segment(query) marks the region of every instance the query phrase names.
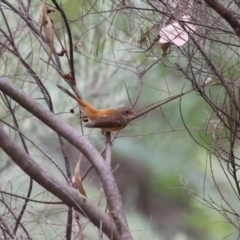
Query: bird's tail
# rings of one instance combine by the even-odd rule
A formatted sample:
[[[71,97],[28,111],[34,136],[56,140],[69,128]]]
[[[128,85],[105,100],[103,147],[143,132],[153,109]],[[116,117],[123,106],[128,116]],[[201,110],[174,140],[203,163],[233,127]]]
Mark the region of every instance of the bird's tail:
[[[94,117],[98,116],[98,110],[85,101],[79,98],[73,94],[63,87],[59,85],[56,86],[59,88],[65,93],[74,99],[79,103],[80,108],[84,115],[86,115],[89,119],[93,119]]]
[[[57,84],[56,84],[59,89],[60,89],[65,93],[74,99],[81,105],[84,107],[85,107],[85,101],[79,98],[73,94],[63,87]]]

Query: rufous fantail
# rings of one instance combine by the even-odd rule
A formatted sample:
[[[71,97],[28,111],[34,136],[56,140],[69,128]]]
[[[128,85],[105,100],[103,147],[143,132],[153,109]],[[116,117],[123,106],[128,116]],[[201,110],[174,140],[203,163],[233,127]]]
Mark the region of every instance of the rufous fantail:
[[[74,95],[66,89],[61,86],[57,85],[58,89],[59,88],[68,95],[77,101],[79,105],[81,111],[87,118],[91,120],[91,122],[84,125],[85,127],[90,128],[98,128],[102,129],[102,133],[105,134],[105,132],[118,131],[122,129],[127,126],[127,125],[134,117],[136,115],[133,109],[129,107],[111,108],[103,109],[99,110],[92,106],[87,102],[81,99]]]

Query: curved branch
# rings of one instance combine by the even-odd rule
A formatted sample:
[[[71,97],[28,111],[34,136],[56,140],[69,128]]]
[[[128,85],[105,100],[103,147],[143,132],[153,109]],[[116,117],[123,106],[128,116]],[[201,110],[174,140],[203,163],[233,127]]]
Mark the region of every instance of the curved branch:
[[[106,197],[110,213],[112,215],[113,221],[116,225],[118,232],[122,239],[132,239],[127,223],[125,215],[122,204],[121,197],[118,190],[115,180],[111,172],[111,170],[106,164],[104,160],[99,153],[89,141],[77,131],[57,117],[57,116],[47,110],[37,102],[25,93],[5,77],[0,77],[0,90],[17,102],[24,108],[30,112],[48,126],[64,138],[82,152],[91,163],[94,167],[101,180]],[[86,200],[81,199],[82,203]],[[43,176],[39,179],[42,181]],[[1,141],[1,145],[2,145],[4,141]],[[33,177],[36,181],[34,174]],[[70,201],[68,198],[68,204]],[[71,190],[69,188],[68,192]],[[63,195],[66,197],[66,194]]]
[[[25,173],[31,177],[38,183],[50,192],[60,199],[70,207],[74,207],[78,211],[91,220],[99,229],[102,225],[102,229],[107,236],[111,236],[111,232],[113,227],[109,219],[108,215],[101,210],[94,204],[85,197],[81,195],[74,189],[70,187],[66,184],[60,181],[54,176],[35,161],[22,149],[18,146],[14,140],[10,138],[8,134],[0,127],[0,135],[1,137],[0,146],[3,150]],[[120,239],[117,235],[115,230],[116,239]]]

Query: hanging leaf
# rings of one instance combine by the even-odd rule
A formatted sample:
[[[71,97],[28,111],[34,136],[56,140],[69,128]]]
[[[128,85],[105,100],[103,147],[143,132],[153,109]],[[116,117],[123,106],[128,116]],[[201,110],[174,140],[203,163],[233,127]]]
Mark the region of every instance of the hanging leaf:
[[[81,160],[82,158],[80,157],[75,167],[75,171],[73,181],[75,188],[77,188],[81,194],[85,196],[86,198],[87,196],[82,184],[80,172],[80,166]]]
[[[51,19],[49,18],[48,14],[54,11],[51,8],[50,11],[47,7],[46,0],[43,0],[42,3],[42,12],[41,21],[40,32],[40,36],[42,36],[42,30],[43,28],[47,37],[47,43],[50,49],[49,52],[49,57],[47,63],[47,68],[48,68],[51,57],[53,52],[54,42],[54,36],[55,32],[53,23]]]
[[[172,43],[169,42],[165,43],[160,43],[160,45],[162,52],[162,56],[166,56],[167,54],[167,52],[171,44]]]

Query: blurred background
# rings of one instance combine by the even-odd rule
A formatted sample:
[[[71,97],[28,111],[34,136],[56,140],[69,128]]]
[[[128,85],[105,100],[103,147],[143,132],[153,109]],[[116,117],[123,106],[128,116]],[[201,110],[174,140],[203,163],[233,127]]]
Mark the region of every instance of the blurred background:
[[[229,183],[218,162],[205,149],[213,137],[213,133],[207,131],[206,122],[211,112],[204,100],[193,91],[166,104],[133,121],[117,135],[112,147],[112,168],[121,193],[131,231],[135,240],[196,240],[237,239],[238,234],[215,207],[205,200],[225,205],[218,191],[219,187],[222,193],[230,198],[232,206],[237,206],[238,201],[229,189]],[[191,89],[191,83],[178,71],[174,67],[175,61],[185,66],[186,60],[173,46],[167,58],[162,58],[160,48],[157,44],[151,52],[145,52],[135,44],[142,30],[152,25],[143,19],[140,25],[138,16],[127,10],[115,13],[110,11],[116,3],[112,1],[77,1],[59,0],[71,24],[72,36],[75,43],[74,61],[78,88],[83,94],[86,100],[98,108],[129,106],[136,101],[134,108],[136,112],[156,102],[163,100]],[[76,103],[56,87],[56,83],[70,89],[51,66],[46,73],[46,65],[41,59],[47,60],[47,54],[42,51],[38,43],[27,37],[26,30],[19,47],[26,56],[32,50],[29,60],[51,95],[56,114],[62,119],[83,133],[99,151],[105,146],[105,139],[99,130],[81,128],[78,109],[74,109],[74,114],[70,113],[70,109],[76,107]],[[24,220],[25,225],[29,227],[34,239],[59,239],[64,238],[67,208],[60,205],[42,205],[30,202]],[[39,120],[34,119],[23,110],[19,110],[18,115],[23,130],[64,169],[64,163],[57,135],[47,128],[39,124]],[[28,178],[4,153],[0,152],[1,159],[5,160],[0,162],[1,190],[24,196],[28,188]],[[105,207],[105,200],[100,182],[94,170],[91,171],[83,182],[87,195],[94,202]],[[61,179],[61,174],[34,146],[28,143],[32,157]],[[56,11],[51,14],[56,31],[63,43],[68,44],[60,13]],[[32,198],[39,197],[45,201],[59,201],[34,182]],[[84,228],[85,239],[97,239],[98,231],[86,219],[81,218]],[[67,154],[70,160],[72,174],[80,153],[65,141]],[[18,85],[27,78],[20,67],[16,70],[13,65],[8,65],[6,74],[17,74],[15,80]],[[41,95],[32,81],[24,83],[23,90],[29,92],[36,100]],[[39,1],[33,1],[30,11],[35,21],[40,22],[40,8]],[[15,211],[19,211],[23,203],[23,199],[3,197],[12,203]],[[80,172],[84,174],[89,164],[88,160],[83,159]],[[68,71],[68,64],[66,58],[61,58],[62,68]],[[8,16],[13,18],[11,23],[14,27],[18,20],[13,17],[13,12],[7,11]],[[156,14],[147,12],[149,19],[156,19]],[[144,7],[143,1],[135,1],[135,6]],[[55,48],[60,51],[60,44],[55,39]],[[0,214],[4,214],[5,207],[0,205]],[[2,107],[1,117],[6,116]],[[219,92],[220,87],[216,87],[213,91]],[[211,173],[211,166],[214,171],[214,179]],[[18,137],[9,130],[13,137]],[[77,231],[76,225],[72,231]]]

